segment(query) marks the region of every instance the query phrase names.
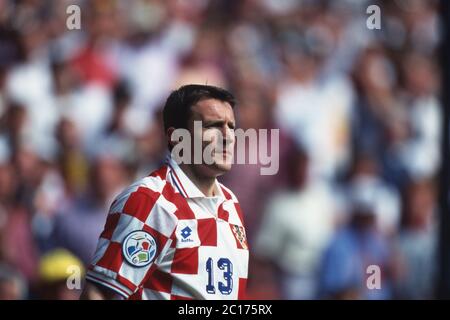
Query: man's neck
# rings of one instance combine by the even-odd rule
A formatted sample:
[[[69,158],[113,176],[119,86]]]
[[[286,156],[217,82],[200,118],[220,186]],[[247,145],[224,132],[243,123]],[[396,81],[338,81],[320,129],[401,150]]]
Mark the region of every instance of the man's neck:
[[[216,178],[214,177],[202,177],[197,175],[194,171],[192,167],[192,166],[181,164],[180,167],[181,169],[186,175],[198,188],[206,197],[212,197],[217,195],[218,190],[216,190]]]

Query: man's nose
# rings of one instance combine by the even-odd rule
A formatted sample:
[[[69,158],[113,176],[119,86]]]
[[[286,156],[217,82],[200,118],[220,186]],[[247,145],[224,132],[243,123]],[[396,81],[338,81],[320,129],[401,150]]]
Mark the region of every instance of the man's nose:
[[[234,130],[231,129],[226,125],[222,127],[221,132],[223,139],[224,143],[231,143],[234,139]]]

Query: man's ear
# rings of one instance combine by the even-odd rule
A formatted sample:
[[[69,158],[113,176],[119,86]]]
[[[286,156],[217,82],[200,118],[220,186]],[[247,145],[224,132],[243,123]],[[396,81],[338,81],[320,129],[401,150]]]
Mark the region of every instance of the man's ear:
[[[172,138],[171,140],[172,135],[175,130],[175,128],[173,127],[169,127],[166,131],[166,133],[168,141],[169,149],[171,150],[175,145],[179,143],[179,141],[172,141]]]

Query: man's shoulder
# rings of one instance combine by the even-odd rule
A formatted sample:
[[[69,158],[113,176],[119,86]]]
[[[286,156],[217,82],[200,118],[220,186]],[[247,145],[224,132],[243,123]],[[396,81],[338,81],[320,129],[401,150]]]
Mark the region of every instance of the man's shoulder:
[[[162,167],[154,171],[150,174],[135,181],[122,191],[123,193],[128,194],[135,192],[142,193],[148,193],[148,191],[156,192],[161,194],[167,182],[166,176],[167,174],[167,166],[162,166]]]
[[[167,167],[163,166],[157,170],[153,171],[150,175],[143,177],[135,181],[123,189],[115,198],[111,206],[110,212],[120,212],[123,207],[125,202],[131,197],[135,197],[148,198],[156,203],[157,200],[162,193],[167,183],[166,175],[167,171]]]

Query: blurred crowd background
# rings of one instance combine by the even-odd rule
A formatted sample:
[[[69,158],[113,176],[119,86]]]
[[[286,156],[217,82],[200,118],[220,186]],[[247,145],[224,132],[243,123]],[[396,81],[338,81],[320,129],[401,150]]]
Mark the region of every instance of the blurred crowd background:
[[[186,83],[214,84],[231,90],[240,102],[236,110],[239,128],[280,128],[280,172],[273,176],[260,176],[260,165],[237,165],[221,179],[238,197],[243,208],[251,253],[248,296],[255,299],[406,299],[434,298],[437,261],[437,174],[440,164],[441,107],[438,99],[440,82],[438,52],[440,27],[438,2],[421,0],[372,1],[358,0],[320,1],[305,0],[70,0],[0,0],[0,299],[77,299],[80,290],[70,290],[66,284],[68,266],[79,265],[82,274],[92,255],[112,199],[127,184],[161,166],[167,152],[161,121],[161,109],[170,91]],[[68,30],[66,7],[74,3],[81,7],[81,30]],[[367,28],[367,6],[374,4],[381,8],[381,30]],[[371,290],[367,286],[369,265],[377,265],[381,274],[381,289]]]

